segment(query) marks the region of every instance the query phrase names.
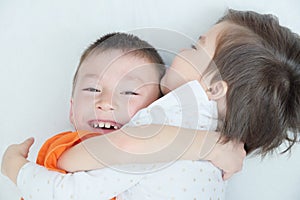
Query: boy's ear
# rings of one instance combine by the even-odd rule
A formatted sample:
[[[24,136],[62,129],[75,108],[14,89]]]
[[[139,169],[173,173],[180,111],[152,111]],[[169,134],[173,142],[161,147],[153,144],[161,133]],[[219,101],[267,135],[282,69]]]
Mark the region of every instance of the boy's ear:
[[[73,111],[73,99],[71,99],[70,102],[70,108],[69,115],[69,119],[72,125],[73,124],[74,125]]]
[[[211,100],[215,100],[215,101],[220,99],[226,95],[228,88],[228,86],[226,82],[224,81],[218,81],[214,83],[209,87],[209,89],[207,91],[208,98]]]

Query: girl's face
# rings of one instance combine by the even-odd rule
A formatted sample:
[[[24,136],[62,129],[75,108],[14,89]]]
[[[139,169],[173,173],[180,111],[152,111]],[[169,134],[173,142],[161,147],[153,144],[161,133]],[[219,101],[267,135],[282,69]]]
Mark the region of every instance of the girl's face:
[[[222,22],[215,25],[205,34],[200,36],[196,44],[191,47],[192,48],[182,50],[175,58],[171,66],[167,69],[166,73],[162,79],[161,84],[162,92],[165,94],[190,81],[194,80],[198,80],[201,84],[204,89],[208,89],[209,80],[203,79],[202,75],[204,71],[208,66],[212,59],[214,55],[216,46],[216,42],[218,35],[225,27],[229,26],[229,22]]]

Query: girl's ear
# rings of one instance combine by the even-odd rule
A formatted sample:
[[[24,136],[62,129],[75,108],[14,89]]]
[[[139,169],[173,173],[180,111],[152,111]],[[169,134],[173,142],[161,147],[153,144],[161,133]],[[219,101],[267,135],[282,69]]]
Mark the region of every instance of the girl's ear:
[[[73,99],[71,99],[70,102],[70,108],[69,115],[69,119],[72,125],[73,124],[74,125],[73,109]]]
[[[218,81],[214,83],[209,87],[209,89],[207,91],[208,98],[211,100],[215,100],[216,101],[226,96],[227,90],[228,90],[228,86],[226,82],[224,81]]]

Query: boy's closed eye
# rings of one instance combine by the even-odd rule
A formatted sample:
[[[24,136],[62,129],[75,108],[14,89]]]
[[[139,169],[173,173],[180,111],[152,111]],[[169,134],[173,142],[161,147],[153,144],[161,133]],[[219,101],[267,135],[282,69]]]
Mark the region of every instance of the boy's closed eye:
[[[93,88],[84,88],[83,91],[94,92],[101,92],[101,90]]]
[[[120,92],[120,94],[125,95],[140,95],[138,93],[131,91],[122,91],[124,92]],[[85,88],[81,90],[84,90],[82,91],[95,92],[101,92],[101,90],[94,88]]]
[[[119,94],[128,95],[140,95],[138,93],[131,91],[124,91]]]

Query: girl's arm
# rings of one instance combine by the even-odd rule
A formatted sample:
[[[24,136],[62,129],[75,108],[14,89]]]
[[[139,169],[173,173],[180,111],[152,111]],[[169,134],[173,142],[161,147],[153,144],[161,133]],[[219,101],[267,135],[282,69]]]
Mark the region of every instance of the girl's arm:
[[[135,163],[141,164],[146,163],[152,163],[169,162],[177,160],[208,160],[210,161],[225,172],[225,178],[240,170],[246,154],[242,144],[238,144],[234,142],[223,144],[219,141],[219,134],[215,132],[202,131],[162,125],[148,125],[137,127],[127,127],[103,136],[99,136],[88,139],[68,150],[59,158],[58,166],[63,169],[70,172],[85,170],[98,169],[107,166]]]
[[[1,172],[15,183],[20,191],[24,199],[38,200],[43,199],[87,199],[91,200],[102,199],[110,199],[120,194],[135,185],[143,178],[144,174],[134,174],[115,170],[108,168],[86,172],[71,173],[65,174],[49,170],[44,167],[34,163],[30,162],[26,159],[30,148],[33,143],[33,138],[30,138],[19,144],[10,145],[4,153],[2,161]]]

